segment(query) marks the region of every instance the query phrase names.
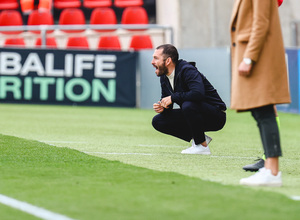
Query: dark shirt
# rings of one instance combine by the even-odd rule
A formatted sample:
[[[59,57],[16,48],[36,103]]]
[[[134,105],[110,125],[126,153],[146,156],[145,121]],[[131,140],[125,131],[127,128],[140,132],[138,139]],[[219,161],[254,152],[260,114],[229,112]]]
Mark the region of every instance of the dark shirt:
[[[174,83],[174,91],[172,88],[168,78],[166,75],[161,76],[160,78],[162,93],[162,98],[169,96],[171,96],[172,102],[178,104],[180,107],[184,101],[190,101],[198,103],[205,102],[209,104],[218,108],[223,111],[226,110],[226,106],[220,97],[216,90],[206,78],[203,74],[198,71],[197,68],[190,63],[184,60],[179,60],[176,64],[175,70]],[[171,110],[173,106],[170,106]]]

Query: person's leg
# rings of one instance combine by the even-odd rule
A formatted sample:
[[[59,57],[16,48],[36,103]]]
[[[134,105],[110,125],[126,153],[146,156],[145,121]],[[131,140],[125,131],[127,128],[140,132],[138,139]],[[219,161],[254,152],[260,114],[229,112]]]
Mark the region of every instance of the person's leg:
[[[259,170],[259,169],[264,167],[266,158],[264,153],[262,156],[262,158],[259,158],[256,163],[247,165],[242,168],[246,171],[248,171],[255,172]],[[278,127],[279,133],[280,131],[280,121],[277,111],[276,105],[273,105],[274,109],[276,121]]]
[[[278,126],[276,120],[275,112],[272,106],[264,106],[266,107],[259,108],[252,111],[253,117],[256,119],[260,132],[263,145],[266,158],[265,166],[267,169],[271,169],[273,175],[277,175],[278,171],[278,157],[282,155],[280,143],[280,139]],[[269,160],[268,159],[268,158],[274,158]]]
[[[192,138],[192,136],[190,128],[185,119],[181,109],[174,109],[167,112],[161,113],[153,117],[152,122],[153,127],[158,131],[163,133],[166,134],[171,135],[186,141],[189,142]]]
[[[192,133],[192,137],[196,145],[201,144],[206,147],[207,145],[204,132],[209,131],[216,131],[221,129],[225,125],[226,119],[226,113],[221,111],[215,107],[206,103],[196,103],[187,101],[182,104],[182,111],[185,118],[189,126]]]
[[[180,153],[187,154],[204,154],[206,155],[211,153],[208,144],[212,139],[203,133],[206,131],[215,131],[219,130],[224,126],[226,119],[226,113],[221,111],[215,107],[210,105],[206,103],[202,103],[184,102],[182,106],[182,110],[188,124],[192,133],[192,138],[193,138],[191,147],[184,150]]]
[[[275,113],[272,105],[266,106],[260,108],[252,109],[251,111],[253,116],[257,122],[259,129],[263,145],[264,151],[266,156],[265,167],[260,169],[258,173],[250,177],[241,179],[240,183],[246,185],[251,185],[256,186],[260,185],[271,186],[281,186],[282,183],[281,178],[281,174],[279,171],[279,158],[282,154],[281,150],[279,133],[277,123],[275,117]]]
[[[207,104],[202,105],[191,102],[186,102],[182,105],[182,109],[174,109],[157,115],[153,118],[152,123],[153,127],[157,130],[163,133],[171,135],[179,138],[188,142],[193,138],[196,146],[201,143],[207,146],[206,141],[207,137],[205,136],[204,131],[215,131],[221,129],[224,125],[226,120],[226,116],[225,112],[220,111],[214,107]],[[207,149],[203,154],[208,154],[211,152]],[[197,152],[201,154],[203,152]]]

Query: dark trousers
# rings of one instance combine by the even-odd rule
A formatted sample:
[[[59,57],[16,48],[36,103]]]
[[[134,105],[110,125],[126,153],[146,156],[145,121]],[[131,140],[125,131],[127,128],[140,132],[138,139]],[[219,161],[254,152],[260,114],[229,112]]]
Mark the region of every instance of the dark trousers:
[[[198,103],[187,101],[182,104],[181,109],[164,110],[165,112],[158,114],[153,118],[152,123],[153,127],[157,130],[163,133],[168,134],[189,142],[193,138],[196,144],[199,144],[205,141],[205,137],[204,132],[209,131],[216,131],[222,129],[225,124],[226,120],[226,113],[213,106],[206,103]]]
[[[278,126],[276,121],[276,117],[273,105],[269,105],[264,107],[256,108],[251,110],[252,115],[256,121],[259,129],[262,142],[266,158],[271,157],[277,157],[282,156],[280,141],[280,138]]]

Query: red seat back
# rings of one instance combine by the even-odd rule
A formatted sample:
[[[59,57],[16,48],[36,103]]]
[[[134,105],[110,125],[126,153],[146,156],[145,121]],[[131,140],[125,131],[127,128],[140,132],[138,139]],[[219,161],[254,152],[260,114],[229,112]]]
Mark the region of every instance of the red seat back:
[[[22,26],[23,24],[22,16],[21,15],[19,11],[13,10],[5,10],[0,13],[0,26]],[[7,34],[19,34],[23,32],[21,31],[3,31],[0,33]]]
[[[117,7],[124,8],[134,6],[142,6],[144,4],[143,0],[114,0],[114,6]]]
[[[101,36],[99,40],[98,47],[98,49],[103,50],[121,50],[121,46],[120,41],[118,36]]]
[[[24,48],[25,46],[25,42],[23,38],[7,38],[4,43],[4,46],[7,47],[17,47]]]
[[[95,8],[92,12],[90,20],[90,24],[95,25],[113,25],[117,24],[117,20],[115,12],[112,8]],[[95,31],[102,32],[113,31],[115,30],[97,30]]]
[[[152,41],[150,36],[148,35],[135,35],[133,36],[132,36],[129,48],[132,49],[136,50],[147,49],[152,49],[153,47]]]
[[[69,37],[67,43],[67,49],[89,49],[89,44],[86,37]]]
[[[18,9],[19,5],[18,1],[16,0],[1,0],[0,3],[0,10],[5,10],[14,9]]]
[[[79,8],[81,5],[81,1],[79,0],[54,0],[54,7],[58,9],[73,8]]]
[[[139,24],[141,25],[150,23],[149,22],[149,20],[148,15],[146,11],[143,7],[127,7],[123,12],[122,16],[121,21],[122,24],[126,24],[130,25],[135,24]]]
[[[52,15],[50,11],[43,11],[35,10],[29,15],[28,20],[28,25],[53,25],[54,23],[53,15]],[[39,34],[41,32],[39,31],[31,31],[31,32]],[[50,30],[46,32],[49,33],[54,32]]]
[[[62,25],[84,25],[85,23],[85,18],[84,14],[82,10],[77,8],[65,8],[61,13],[59,19],[59,24]],[[85,30],[63,30],[65,32],[72,33],[81,32]]]
[[[49,48],[57,48],[57,46],[56,39],[53,37],[48,37],[50,38],[46,38],[46,47]],[[37,38],[35,44],[35,46],[40,47],[41,47],[42,43],[42,39],[41,38]]]
[[[83,6],[86,8],[92,8],[107,7],[111,7],[112,5],[112,0],[84,0],[83,2]]]

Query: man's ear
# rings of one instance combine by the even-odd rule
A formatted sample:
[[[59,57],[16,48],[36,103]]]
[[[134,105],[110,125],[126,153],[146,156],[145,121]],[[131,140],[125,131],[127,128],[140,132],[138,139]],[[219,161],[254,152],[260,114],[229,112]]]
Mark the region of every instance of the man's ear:
[[[170,65],[172,60],[171,57],[168,57],[166,60],[166,65]]]

